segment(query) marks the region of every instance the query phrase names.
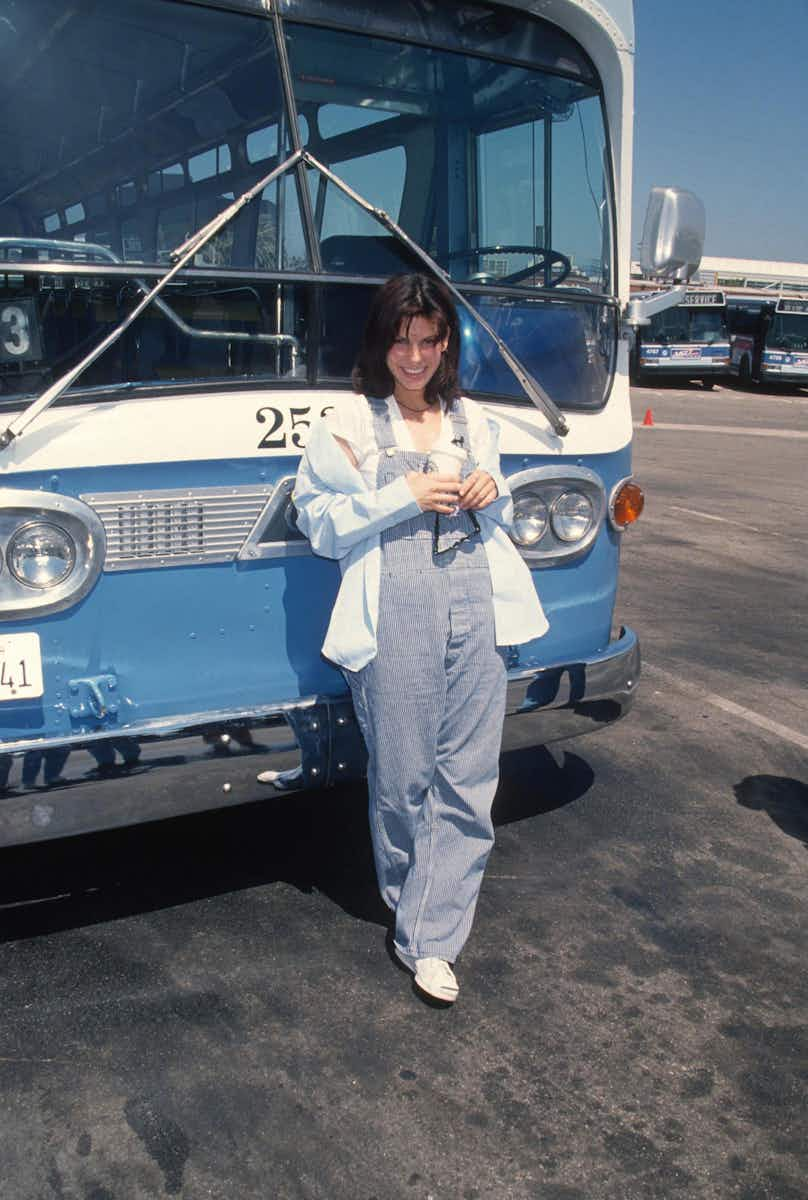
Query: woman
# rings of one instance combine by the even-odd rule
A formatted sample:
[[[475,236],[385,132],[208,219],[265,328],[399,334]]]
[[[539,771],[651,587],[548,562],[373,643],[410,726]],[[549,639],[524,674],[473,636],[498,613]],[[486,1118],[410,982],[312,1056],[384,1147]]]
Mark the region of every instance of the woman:
[[[548,628],[529,572],[506,532],[513,512],[510,496],[499,470],[496,427],[476,404],[458,395],[459,325],[450,292],[440,280],[417,274],[392,277],[374,297],[352,379],[359,398],[339,402],[312,431],[293,493],[300,525],[316,553],[341,560],[342,580],[322,652],[344,669],[367,748],[371,834],[381,896],[395,914],[394,951],[426,996],[451,1004],[459,993],[453,965],[469,934],[486,861],[493,843],[492,803],[496,789],[506,690],[506,668],[497,647],[529,641]]]

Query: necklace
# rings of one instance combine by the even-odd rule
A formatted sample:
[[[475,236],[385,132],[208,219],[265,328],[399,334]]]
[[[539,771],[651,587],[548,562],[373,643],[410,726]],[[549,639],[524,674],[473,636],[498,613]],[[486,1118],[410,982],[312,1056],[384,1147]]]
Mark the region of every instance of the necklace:
[[[432,408],[432,405],[428,404],[423,408],[415,408],[403,403],[397,398],[395,398],[398,405],[402,408],[410,412],[422,414],[428,411]]]

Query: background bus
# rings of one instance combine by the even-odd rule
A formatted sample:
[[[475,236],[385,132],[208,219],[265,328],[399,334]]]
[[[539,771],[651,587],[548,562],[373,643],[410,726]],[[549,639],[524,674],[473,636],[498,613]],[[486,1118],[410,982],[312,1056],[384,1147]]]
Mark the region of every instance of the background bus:
[[[653,315],[648,324],[637,326],[632,351],[632,373],[636,382],[649,382],[653,379],[664,378],[700,380],[705,388],[712,388],[716,379],[728,373],[730,349],[726,296],[722,291],[694,290],[687,292],[683,302]]]
[[[777,383],[808,386],[808,300],[782,297],[776,299],[744,297],[730,297],[729,314],[731,334],[731,372],[738,376],[741,385]]]

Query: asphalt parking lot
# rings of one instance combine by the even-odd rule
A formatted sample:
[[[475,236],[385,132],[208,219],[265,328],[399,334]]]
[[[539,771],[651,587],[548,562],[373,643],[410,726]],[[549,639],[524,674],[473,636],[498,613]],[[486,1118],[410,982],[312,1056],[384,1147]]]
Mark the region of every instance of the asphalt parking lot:
[[[634,470],[648,492],[647,512],[626,538],[619,613],[643,637],[644,678],[634,711],[623,723],[582,740],[537,750],[517,722],[508,731],[496,811],[498,831],[471,941],[458,968],[463,991],[454,1009],[425,1008],[385,949],[386,922],[375,891],[361,788],[290,797],[154,826],[1,852],[0,1200],[203,1200],[798,1200],[808,1196],[808,921],[808,701],[805,688],[808,394],[757,395],[695,386],[635,389],[636,440]]]

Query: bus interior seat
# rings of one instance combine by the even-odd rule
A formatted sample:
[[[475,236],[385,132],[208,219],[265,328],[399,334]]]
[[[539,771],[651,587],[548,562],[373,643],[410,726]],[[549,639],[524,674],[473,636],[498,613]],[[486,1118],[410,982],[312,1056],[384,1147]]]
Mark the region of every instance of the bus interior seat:
[[[348,274],[379,276],[386,278],[397,273],[424,269],[424,265],[415,253],[397,238],[387,235],[333,235],[322,240],[320,248],[322,263],[325,270]]]

